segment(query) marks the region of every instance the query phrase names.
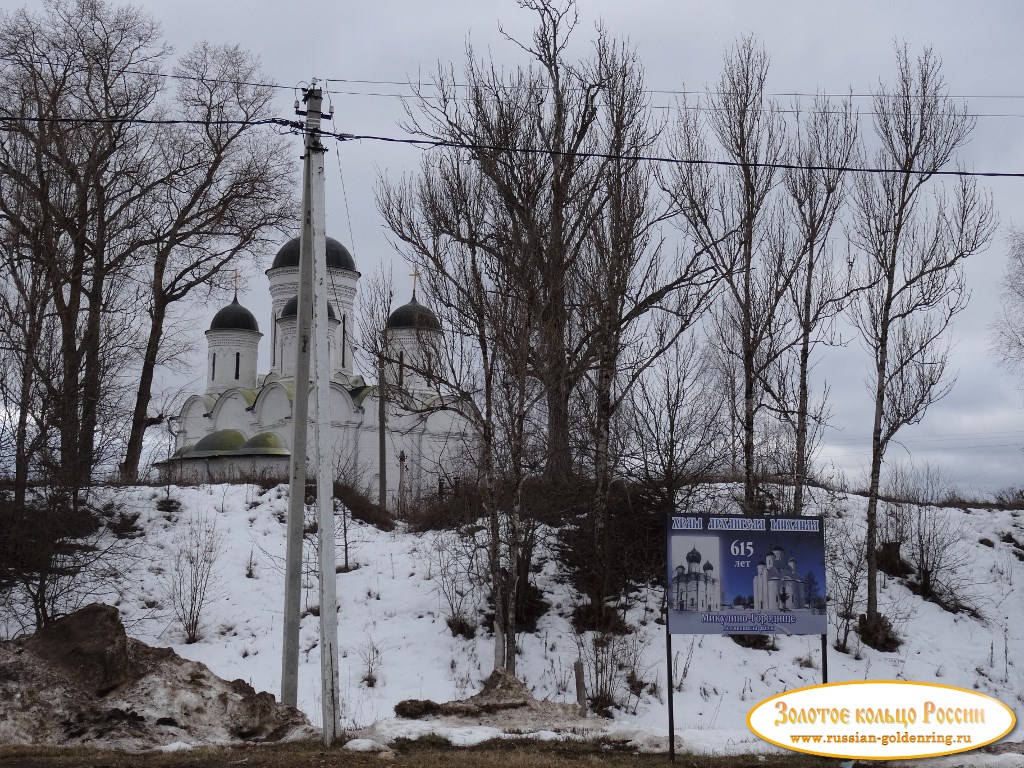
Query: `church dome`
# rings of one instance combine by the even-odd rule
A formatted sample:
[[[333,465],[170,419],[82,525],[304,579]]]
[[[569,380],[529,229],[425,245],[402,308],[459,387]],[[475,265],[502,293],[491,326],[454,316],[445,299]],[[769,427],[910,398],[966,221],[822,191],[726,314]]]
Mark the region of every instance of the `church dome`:
[[[236,330],[259,331],[258,324],[253,314],[239,303],[236,294],[231,304],[220,309],[214,316],[210,326],[210,330]]]
[[[280,315],[281,319],[293,317],[297,317],[298,309],[298,296],[294,296],[285,304]],[[329,301],[327,304],[328,315],[328,319],[333,320],[337,320],[336,313]]]
[[[194,450],[190,452],[190,456],[198,456],[231,453],[243,447],[246,442],[245,436],[241,431],[233,429],[223,429],[208,434],[195,444]]]
[[[686,558],[687,563],[692,563],[699,564],[703,558],[700,552],[694,547],[687,555]]]
[[[353,257],[346,247],[333,238],[326,237],[326,261],[327,267],[356,271],[356,266]],[[281,247],[274,259],[270,269],[285,267],[298,267],[300,256],[300,238],[294,238]]]
[[[427,307],[421,304],[413,297],[409,303],[399,307],[392,312],[386,322],[385,329],[408,329],[441,331],[441,325],[436,315]]]
[[[713,570],[713,566],[710,561],[709,561],[704,564],[703,569],[705,572],[709,572]]]
[[[240,451],[247,454],[272,455],[291,455],[281,437],[272,432],[263,432],[249,439]]]

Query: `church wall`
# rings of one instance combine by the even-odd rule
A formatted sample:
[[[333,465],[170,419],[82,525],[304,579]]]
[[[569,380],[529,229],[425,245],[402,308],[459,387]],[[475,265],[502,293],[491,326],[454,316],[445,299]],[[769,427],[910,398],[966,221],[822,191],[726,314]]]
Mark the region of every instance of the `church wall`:
[[[339,354],[332,357],[332,372],[340,376],[351,376],[353,372],[353,360],[354,304],[358,274],[347,270],[329,269],[328,293],[338,315],[339,325],[336,333]],[[342,344],[344,347],[342,355]]]
[[[430,370],[438,356],[436,347],[440,340],[437,332],[403,328],[387,330],[388,358],[385,375],[387,383],[393,386],[398,386],[401,379],[401,387],[409,392],[428,391],[433,388],[420,372]]]
[[[175,450],[179,449],[188,443],[194,443],[212,431],[212,422],[205,415],[209,406],[206,396],[194,395],[187,399],[177,420],[175,427],[177,431],[176,438]]]
[[[286,420],[290,420],[292,410],[291,401],[283,384],[273,383],[264,387],[261,391],[255,404],[257,420],[261,427],[261,431],[277,430]],[[291,444],[290,433],[286,440],[286,446]]]
[[[243,432],[248,437],[252,437],[258,424],[255,413],[248,410],[249,406],[248,402],[240,392],[229,390],[218,399],[211,416],[213,431],[227,429],[237,429]]]
[[[328,301],[334,309],[338,319],[337,326],[332,329],[332,378],[352,375],[353,363],[354,301],[359,273],[331,267],[327,284]],[[298,267],[279,267],[266,272],[269,279],[272,306],[270,319],[272,352],[271,369],[287,375],[294,375],[294,338],[289,345],[290,350],[282,351],[281,338],[285,330],[278,321],[285,304],[298,294]],[[344,354],[341,353],[344,336]]]
[[[216,430],[240,430],[247,439],[266,431],[277,435],[290,450],[293,430],[291,394],[294,390],[297,318],[280,319],[280,312],[298,291],[298,267],[268,269],[272,307],[268,338],[272,346],[272,368],[259,389],[256,364],[260,333],[225,329],[208,332],[207,395],[188,399],[178,420],[177,449],[196,442]],[[462,466],[472,473],[472,461],[466,462],[469,422],[455,412],[411,412],[404,407],[433,402],[438,397],[422,376],[408,372],[404,384],[411,397],[400,403],[390,403],[385,443],[388,502],[397,508],[401,455],[404,451],[407,500],[437,491],[440,476],[448,488]],[[376,498],[378,490],[379,451],[378,402],[372,391],[357,405],[346,387],[353,368],[352,355],[353,313],[358,273],[332,268],[327,292],[337,318],[331,325],[330,347],[333,384],[329,400],[333,448],[330,460],[335,474]],[[287,479],[289,456],[228,454],[177,460],[161,467],[161,473],[173,473],[186,482],[241,480],[278,471]],[[413,329],[391,329],[388,337],[397,343],[410,367],[425,366],[424,349],[431,349],[436,356],[441,334],[429,331],[418,333]],[[307,452],[315,458],[315,430],[309,424]],[[243,352],[239,359],[239,378],[235,379],[234,352]],[[216,374],[211,382],[212,354],[218,354]],[[310,414],[316,413],[312,396]],[[309,472],[316,471],[311,460]]]
[[[208,342],[206,390],[209,393],[219,393],[234,387],[255,388],[257,381],[258,342],[262,334],[254,331],[238,330],[212,330],[206,332]]]
[[[255,455],[250,456],[215,457],[196,458],[163,462],[157,466],[161,482],[169,481],[184,483],[250,482],[255,479],[287,481],[290,474],[289,457]]]

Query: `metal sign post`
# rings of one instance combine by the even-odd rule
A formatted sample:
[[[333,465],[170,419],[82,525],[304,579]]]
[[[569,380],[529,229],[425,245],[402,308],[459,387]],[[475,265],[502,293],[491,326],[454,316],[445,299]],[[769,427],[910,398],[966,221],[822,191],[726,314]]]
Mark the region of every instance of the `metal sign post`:
[[[821,635],[823,680],[827,683],[827,617],[825,607],[826,584],[824,522],[822,516],[780,516],[752,517],[737,515],[678,514],[667,519],[666,653],[668,657],[670,757],[674,758],[674,714],[672,683],[671,634],[756,634]]]

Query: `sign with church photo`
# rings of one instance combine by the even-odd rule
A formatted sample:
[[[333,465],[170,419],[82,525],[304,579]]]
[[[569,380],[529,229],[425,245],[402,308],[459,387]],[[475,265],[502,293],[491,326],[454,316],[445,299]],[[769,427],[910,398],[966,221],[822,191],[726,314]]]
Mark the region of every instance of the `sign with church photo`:
[[[668,518],[667,542],[669,629],[673,634],[826,634],[824,525],[822,517],[749,517],[737,515],[679,515]]]

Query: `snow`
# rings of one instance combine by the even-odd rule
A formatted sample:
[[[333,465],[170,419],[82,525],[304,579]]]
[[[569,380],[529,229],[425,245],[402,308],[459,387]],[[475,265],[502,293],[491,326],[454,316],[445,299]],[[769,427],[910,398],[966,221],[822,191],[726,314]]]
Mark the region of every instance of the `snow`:
[[[648,686],[612,718],[481,718],[479,722],[440,717],[417,720],[396,719],[393,706],[404,699],[455,700],[477,693],[492,667],[492,640],[482,627],[473,639],[453,637],[445,621],[447,608],[435,555],[439,533],[413,533],[403,526],[390,533],[350,520],[348,528],[349,571],[337,575],[342,727],[381,748],[397,739],[435,734],[461,746],[501,737],[557,739],[603,737],[627,742],[642,752],[667,750],[664,626],[654,621],[660,612],[660,588],[642,588],[633,594],[625,618],[637,631],[627,637],[637,674]],[[287,487],[264,490],[248,484],[170,488],[181,509],[170,514],[156,509],[165,488],[111,489],[119,505],[140,513],[142,555],[128,567],[120,593],[109,599],[119,607],[129,634],[152,645],[170,645],[183,657],[203,662],[224,679],[241,678],[257,689],[279,693]],[[829,649],[829,681],[891,679],[941,683],[988,693],[1017,710],[1024,701],[1024,670],[1017,663],[1024,651],[1024,631],[1021,627],[1024,565],[999,538],[1007,531],[1024,540],[1024,522],[1015,511],[948,510],[952,522],[963,526],[974,599],[983,618],[950,613],[917,597],[896,580],[888,580],[879,593],[884,612],[897,614],[904,643],[896,653],[880,653],[864,646],[856,657]],[[756,738],[746,726],[746,715],[757,702],[783,691],[821,682],[820,638],[779,636],[777,651],[746,650],[725,637],[676,635],[672,638],[681,688],[675,695],[677,747],[712,755],[782,751]],[[549,549],[542,546],[535,579],[551,606],[534,634],[522,634],[517,673],[537,698],[569,704],[575,701],[572,671],[580,650],[568,617],[579,600]],[[224,541],[217,563],[215,592],[204,615],[202,640],[187,645],[171,613],[164,586],[176,535],[192,518],[214,522]],[[303,610],[298,705],[316,726],[320,723],[318,611]],[[302,607],[317,608],[315,565],[307,547]],[[971,753],[967,762],[976,765],[1021,765],[1021,756]],[[832,500],[848,516],[864,515],[863,498]],[[964,755],[933,760],[934,765],[962,765]],[[1005,741],[1024,740],[1019,723]],[[976,543],[984,536],[994,542],[993,548]],[[345,563],[339,534],[338,565]]]
[[[176,741],[158,748],[156,751],[165,752],[176,752],[190,750],[194,747],[191,744],[180,741]]]

